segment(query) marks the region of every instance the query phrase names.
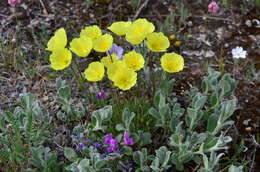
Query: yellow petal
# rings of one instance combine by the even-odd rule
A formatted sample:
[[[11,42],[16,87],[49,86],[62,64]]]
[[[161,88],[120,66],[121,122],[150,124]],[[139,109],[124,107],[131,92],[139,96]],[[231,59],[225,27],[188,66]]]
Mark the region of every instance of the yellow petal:
[[[144,61],[145,63],[143,56],[141,54],[134,52],[136,51],[132,51],[128,53],[123,56],[123,61],[126,63],[127,67],[135,71],[137,71],[144,67]]]
[[[81,38],[76,38],[71,41],[70,46],[70,50],[76,54],[81,57],[87,57],[90,52],[93,46],[91,38],[85,37],[79,37]]]
[[[120,22],[115,22],[110,26],[108,28],[109,30],[118,35],[121,36],[125,35],[128,31],[129,27],[131,26],[132,22],[128,22],[118,21]]]
[[[127,68],[126,64],[122,61],[117,61],[115,62],[110,65],[109,66],[107,70],[107,74],[109,79],[112,81],[114,81],[114,75],[119,71],[122,69],[123,69]]]
[[[171,73],[175,72],[179,72],[179,71],[183,70],[184,66],[184,60],[182,56],[175,53],[166,53],[161,57],[160,62],[161,60],[161,65],[164,71],[165,70],[167,72]]]
[[[115,54],[111,54],[111,55],[106,56],[101,59],[101,63],[106,67],[108,68],[111,64],[119,60],[117,56]]]
[[[98,52],[106,52],[112,47],[113,41],[113,37],[109,34],[105,34],[101,36],[94,42],[94,44],[93,49]]]
[[[132,70],[128,68],[124,68],[117,72],[114,76],[114,85],[121,89],[125,91],[126,90],[128,90],[136,84],[137,78],[137,73]]]
[[[137,19],[137,20],[133,22],[131,26],[129,28],[128,32],[126,34],[126,40],[132,44],[134,45],[139,44],[145,39],[148,34],[153,32],[155,28],[153,24],[145,19]]]
[[[80,35],[80,37],[88,37],[92,39],[92,41],[96,41],[95,40],[102,35],[101,29],[96,25],[92,25],[94,26],[88,26],[81,30]]]
[[[91,62],[86,70],[85,68],[84,74],[85,78],[89,81],[94,82],[102,80],[104,76],[105,71],[104,66],[102,63],[98,62],[92,62],[92,64]]]
[[[159,33],[154,32],[149,34],[148,33],[147,40],[147,46],[151,51],[158,52],[162,52],[167,50],[167,49],[170,45],[169,39],[161,32]]]
[[[57,49],[54,51],[53,52],[50,56],[51,67],[55,70],[62,70],[69,66],[71,63],[72,55],[70,51],[66,48],[60,48],[62,49]]]
[[[48,41],[46,50],[53,51],[56,49],[58,49],[65,48],[65,47],[67,44],[67,36],[65,31],[64,28],[59,28],[61,29],[58,29],[55,33],[53,37],[50,37],[52,38]]]

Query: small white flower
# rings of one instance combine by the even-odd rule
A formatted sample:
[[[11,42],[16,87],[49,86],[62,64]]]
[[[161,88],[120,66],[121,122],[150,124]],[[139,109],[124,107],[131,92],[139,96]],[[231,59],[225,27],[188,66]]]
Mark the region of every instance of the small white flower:
[[[240,58],[246,58],[247,52],[248,51],[243,50],[243,47],[237,47],[232,49],[232,54],[233,58],[239,59]]]

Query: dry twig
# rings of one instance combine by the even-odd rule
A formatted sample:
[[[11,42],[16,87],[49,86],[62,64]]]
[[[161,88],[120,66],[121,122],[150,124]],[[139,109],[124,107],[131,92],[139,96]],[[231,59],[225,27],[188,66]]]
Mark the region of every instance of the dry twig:
[[[149,0],[145,0],[145,1],[139,8],[136,12],[135,17],[134,15],[133,20],[135,20],[139,15],[143,8],[148,4]]]

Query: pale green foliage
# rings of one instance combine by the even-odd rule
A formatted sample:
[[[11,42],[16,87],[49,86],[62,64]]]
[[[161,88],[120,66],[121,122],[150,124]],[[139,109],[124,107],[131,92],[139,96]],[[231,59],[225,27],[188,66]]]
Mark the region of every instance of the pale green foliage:
[[[101,154],[97,152],[95,148],[91,147],[87,147],[89,148],[85,148],[84,151],[85,159],[84,157],[83,159],[77,158],[76,152],[74,150],[70,148],[66,148],[65,151],[65,155],[69,160],[73,162],[73,163],[66,167],[66,170],[74,172],[91,172],[102,171],[107,172],[111,172],[113,171],[109,168],[106,168],[106,167],[109,163],[109,161],[105,160],[101,157]]]
[[[6,168],[10,170],[13,169],[15,170],[19,168],[23,169],[27,167],[28,160],[30,159],[30,163],[35,166],[38,170],[43,171],[48,171],[60,168],[59,167],[59,163],[56,162],[56,154],[49,153],[50,149],[48,148],[44,148],[41,146],[45,140],[50,136],[49,127],[53,119],[49,116],[48,112],[44,111],[38,101],[34,99],[33,94],[25,93],[20,95],[19,100],[20,106],[16,107],[13,112],[1,112],[0,117],[0,127],[1,135],[0,140],[1,144],[0,155],[0,163],[6,162],[7,166],[2,168],[4,169]],[[30,168],[26,170],[31,171]]]
[[[72,131],[73,134],[84,134],[81,138],[73,137],[71,141],[75,144],[81,142],[89,145],[81,148],[65,147],[63,151],[68,163],[62,162],[58,162],[56,153],[51,152],[51,148],[41,146],[50,136],[50,127],[52,124],[52,119],[46,111],[44,111],[38,101],[30,94],[21,94],[20,99],[20,105],[12,112],[5,112],[0,117],[0,126],[1,134],[0,141],[3,146],[0,150],[0,162],[6,162],[11,165],[10,169],[17,169],[27,163],[36,169],[29,168],[25,171],[57,171],[62,170],[62,166],[66,165],[65,169],[72,172],[121,171],[125,170],[124,164],[132,162],[136,171],[149,171],[162,172],[170,169],[185,170],[185,165],[190,162],[196,162],[199,172],[212,172],[220,170],[220,161],[224,156],[223,151],[229,148],[227,144],[231,142],[232,138],[227,135],[227,129],[234,123],[230,118],[236,109],[236,99],[231,95],[235,87],[235,82],[229,74],[222,74],[209,68],[209,75],[204,77],[201,89],[192,87],[189,93],[190,103],[185,110],[171,92],[173,85],[173,81],[166,75],[163,76],[163,80],[160,85],[160,89],[156,92],[153,101],[153,105],[143,100],[131,103],[122,104],[122,111],[115,110],[115,106],[107,105],[90,113],[91,114],[90,123],[77,123]],[[70,89],[66,82],[60,79],[56,82],[58,93],[58,97],[57,102],[62,106],[62,111],[59,111],[57,116],[59,120],[66,121],[75,121],[80,120],[86,113],[86,107],[73,105],[72,102]],[[119,148],[114,152],[109,154],[105,152],[107,145],[102,145],[100,149],[92,145],[92,142],[102,143],[106,133],[113,133],[113,137],[119,142]],[[241,171],[244,166],[230,166],[230,164],[238,165],[235,160],[244,148],[242,143],[240,150],[230,161],[228,168],[230,172],[234,171]],[[128,132],[130,137],[134,139],[134,146],[124,145],[122,144],[124,132]],[[156,132],[162,130],[162,135]],[[140,122],[145,119],[150,119],[147,121]],[[154,150],[149,148],[154,145]],[[133,113],[131,109],[136,110]],[[147,115],[144,119],[143,115]]]
[[[228,171],[229,172],[243,172],[243,166],[237,166],[239,167],[231,165]]]
[[[106,126],[101,125],[105,122],[109,121],[111,119],[112,115],[112,106],[106,106],[102,108],[93,112],[92,115],[92,120],[91,120],[94,127],[92,130],[95,131],[99,130],[103,130],[103,132],[106,128]]]
[[[72,106],[71,92],[70,88],[66,83],[66,81],[59,79],[57,79],[56,82],[56,86],[58,93],[58,97],[57,102],[61,104],[62,110],[57,113],[57,118],[63,121],[74,121],[81,118],[85,115],[85,109],[83,106],[83,104],[81,104],[77,106],[76,107]]]
[[[137,115],[126,108],[122,111],[122,121],[116,123],[111,120],[114,113],[111,106],[106,106],[93,112],[91,123],[87,128],[90,137],[98,140],[100,131],[106,133],[109,125],[113,125],[117,131],[122,132],[126,131],[130,133],[135,142],[138,147],[137,151],[133,151],[131,147],[125,147],[126,153],[122,155],[115,152],[111,154],[108,159],[103,159],[100,167],[95,165],[102,153],[93,147],[83,149],[83,153],[87,150],[88,154],[76,160],[67,168],[74,172],[81,168],[90,170],[90,169],[98,171],[105,168],[116,170],[121,169],[120,165],[111,162],[124,159],[133,160],[136,165],[136,171],[156,171],[161,172],[171,168],[183,171],[186,163],[193,161],[201,167],[198,171],[202,172],[219,171],[219,161],[224,155],[222,151],[228,149],[227,144],[232,141],[231,137],[226,135],[228,133],[222,131],[234,123],[229,119],[236,109],[236,98],[230,97],[235,87],[235,82],[228,73],[222,76],[219,72],[209,69],[209,75],[204,78],[202,85],[202,92],[197,88],[193,87],[190,91],[190,106],[185,110],[178,102],[177,98],[171,98],[170,93],[165,87],[171,87],[172,82],[165,74],[161,90],[158,90],[154,98],[154,107],[150,107],[149,114],[151,115],[154,126],[153,130],[146,132],[137,129],[135,119]],[[149,146],[157,137],[157,133],[150,132],[162,128],[167,138],[168,135],[168,140],[151,154],[145,146]],[[122,140],[122,133],[115,136],[118,141]]]

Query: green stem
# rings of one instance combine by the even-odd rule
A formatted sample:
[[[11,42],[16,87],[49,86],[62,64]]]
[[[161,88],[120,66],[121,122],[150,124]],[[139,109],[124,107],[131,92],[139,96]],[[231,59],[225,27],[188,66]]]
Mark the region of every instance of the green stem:
[[[110,60],[111,58],[111,63],[113,63],[113,60],[111,54],[109,54]]]
[[[88,99],[89,103],[93,103],[93,101],[92,96],[90,92],[89,87],[85,88],[83,79],[85,78],[83,76],[79,69],[79,65],[77,60],[75,60],[75,61],[72,66],[73,67],[71,67],[74,74],[77,80],[78,84],[80,90],[83,91],[84,95],[88,96],[86,98]]]

